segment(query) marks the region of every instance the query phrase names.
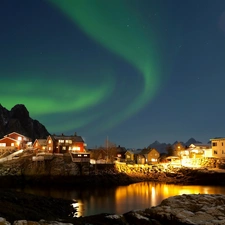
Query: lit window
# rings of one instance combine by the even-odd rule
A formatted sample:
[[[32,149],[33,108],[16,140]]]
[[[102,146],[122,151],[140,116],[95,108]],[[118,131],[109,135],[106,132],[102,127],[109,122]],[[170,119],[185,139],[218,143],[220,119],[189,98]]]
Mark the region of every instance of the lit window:
[[[70,151],[72,149],[70,145],[69,148]]]
[[[79,148],[81,147],[73,146],[72,150],[76,150],[79,151],[81,149]]]
[[[84,155],[84,157],[87,157],[87,155]]]
[[[81,155],[78,155],[78,157],[81,157]]]
[[[51,140],[49,140],[48,143],[51,144]]]
[[[18,140],[21,141],[22,139],[22,137],[18,137]]]
[[[69,140],[65,140],[66,143],[69,143]]]
[[[61,149],[66,150],[66,146],[62,146],[64,147]]]
[[[6,145],[6,143],[0,143],[1,148],[2,147],[5,147]]]
[[[11,146],[14,146],[14,143],[11,143]]]
[[[49,150],[51,150],[51,147],[49,147]]]
[[[38,146],[38,143],[36,143],[36,146]]]

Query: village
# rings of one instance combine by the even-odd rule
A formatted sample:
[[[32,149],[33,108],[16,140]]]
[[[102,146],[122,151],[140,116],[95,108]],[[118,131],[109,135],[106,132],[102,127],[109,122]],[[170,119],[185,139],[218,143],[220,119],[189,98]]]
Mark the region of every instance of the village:
[[[23,156],[23,153],[29,150],[32,154],[32,161],[42,161],[51,159],[58,156],[69,155],[71,158],[72,162],[79,163],[102,164],[112,164],[116,162],[128,164],[132,165],[136,164],[141,165],[155,165],[165,163],[169,163],[174,166],[188,166],[193,167],[193,161],[197,159],[223,159],[225,156],[225,138],[216,138],[210,139],[211,144],[193,143],[189,146],[184,146],[179,142],[167,149],[168,153],[160,153],[156,148],[146,148],[137,150],[127,149],[123,147],[115,145],[109,142],[106,143],[106,147],[101,147],[94,149],[88,149],[87,145],[84,141],[82,137],[77,135],[76,132],[72,135],[63,135],[65,134],[57,135],[50,135],[44,139],[37,139],[33,142],[30,138],[16,132],[12,132],[0,139],[0,163],[10,160],[16,160]],[[195,162],[195,166],[199,166]]]

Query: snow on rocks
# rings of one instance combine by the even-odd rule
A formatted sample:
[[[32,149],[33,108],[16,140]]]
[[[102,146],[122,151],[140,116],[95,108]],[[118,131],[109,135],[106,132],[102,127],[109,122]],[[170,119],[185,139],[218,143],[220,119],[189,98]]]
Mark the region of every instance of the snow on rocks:
[[[217,225],[225,224],[225,195],[216,194],[212,195],[208,194],[195,194],[187,195],[183,194],[185,195],[181,195],[168,198],[162,201],[161,205],[144,210],[149,216],[159,220],[160,221],[164,221],[166,220],[179,222],[183,224],[208,225],[212,224]]]
[[[0,225],[10,225],[10,223],[8,221],[7,222],[5,218],[0,217]]]

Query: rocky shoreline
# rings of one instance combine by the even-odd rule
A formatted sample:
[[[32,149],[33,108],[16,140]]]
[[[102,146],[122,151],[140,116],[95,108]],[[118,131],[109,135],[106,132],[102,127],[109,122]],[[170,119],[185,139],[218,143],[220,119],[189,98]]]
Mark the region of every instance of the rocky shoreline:
[[[76,210],[71,206],[74,202],[67,200],[43,197],[6,190],[0,190],[0,225],[7,225],[11,224],[18,225],[52,225],[62,224],[91,225],[138,225],[140,224],[147,225],[220,225],[225,224],[225,217],[224,213],[225,209],[225,195],[200,194],[182,195],[171,197],[163,200],[160,205],[142,210],[135,210],[119,215],[102,213],[102,214],[84,217],[73,217]]]
[[[125,225],[134,224],[149,224],[153,225],[172,224],[207,224],[205,223],[189,223],[173,215],[172,211],[168,211],[168,204],[166,210],[156,211],[147,209],[137,212],[136,211],[128,212],[122,215],[113,215],[105,214],[76,218],[70,216],[76,213],[76,209],[72,207],[73,202],[68,200],[48,198],[10,191],[9,187],[20,187],[26,185],[34,186],[41,185],[49,186],[54,185],[62,186],[73,185],[85,186],[90,185],[99,185],[103,186],[122,185],[145,181],[150,181],[174,184],[181,184],[185,185],[190,184],[204,184],[223,185],[225,182],[225,174],[224,170],[216,169],[170,168],[166,168],[151,166],[144,167],[142,166],[132,166],[123,164],[109,165],[102,165],[92,168],[85,174],[79,173],[79,166],[58,158],[52,165],[45,165],[45,170],[35,167],[28,161],[18,161],[13,164],[8,162],[0,166],[0,181],[1,185],[0,194],[0,218],[0,225],[10,223],[19,224],[14,221],[27,219],[25,221],[36,221],[35,224],[52,224],[54,220],[61,223],[84,224],[91,224],[96,225],[104,224],[108,225],[117,224]],[[170,217],[166,214],[161,217],[162,211],[174,216]],[[216,217],[215,220],[224,221],[220,218]],[[195,212],[191,211],[190,215],[194,216]],[[210,197],[216,199],[216,195]],[[174,217],[176,220],[169,220]],[[165,200],[162,204],[169,201]],[[26,224],[29,222],[24,222],[22,224]],[[218,224],[216,223],[207,223],[210,224]],[[222,195],[221,199],[225,199]],[[184,211],[190,210],[186,208]],[[185,200],[188,201],[188,196]],[[220,201],[225,202],[225,200]]]

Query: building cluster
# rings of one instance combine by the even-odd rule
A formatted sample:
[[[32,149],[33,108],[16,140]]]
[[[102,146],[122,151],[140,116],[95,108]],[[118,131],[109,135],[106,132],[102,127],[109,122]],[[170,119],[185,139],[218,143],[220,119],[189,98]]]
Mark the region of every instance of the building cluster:
[[[20,149],[27,150],[25,149],[32,150],[36,155],[41,154],[62,154],[69,153],[82,158],[85,154],[85,157],[89,158],[89,154],[87,154],[86,149],[86,144],[81,136],[77,136],[77,134],[71,135],[63,135],[65,134],[58,135],[52,134],[54,135],[50,135],[45,139],[37,139],[33,142],[32,142],[31,138],[25,136],[16,132],[13,132],[6,135],[2,138],[0,140],[0,154],[2,154],[7,151],[12,152],[16,150],[22,150]]]
[[[175,150],[175,155],[181,158],[181,159],[192,158],[225,158],[225,138],[214,138],[209,140],[212,142],[210,144],[194,143],[192,144],[188,147],[187,148],[182,145],[181,143],[177,143],[174,150]]]
[[[160,153],[157,149],[153,148],[145,148],[139,151],[129,150],[125,149],[124,147],[116,146],[108,148],[91,149],[87,149],[87,146],[82,137],[74,133],[74,135],[63,135],[65,134],[57,135],[50,135],[45,139],[37,139],[33,142],[30,138],[16,132],[13,132],[6,135],[0,139],[0,154],[1,154],[7,151],[12,151],[24,149],[29,149],[33,151],[36,155],[41,154],[62,154],[69,153],[74,156],[73,161],[77,163],[77,158],[87,157],[89,159],[85,161],[96,163],[111,163],[116,160],[122,162],[134,164],[157,164],[160,160]],[[173,147],[173,154],[166,158],[176,157],[180,159],[201,158],[213,157],[216,158],[225,158],[225,138],[214,138],[210,140],[211,144],[194,143],[187,147],[182,145],[180,142],[176,143]]]

